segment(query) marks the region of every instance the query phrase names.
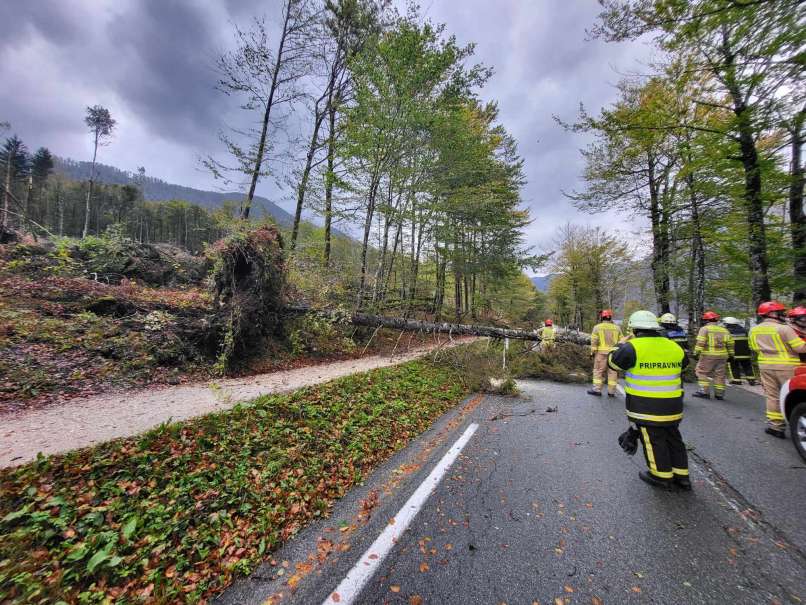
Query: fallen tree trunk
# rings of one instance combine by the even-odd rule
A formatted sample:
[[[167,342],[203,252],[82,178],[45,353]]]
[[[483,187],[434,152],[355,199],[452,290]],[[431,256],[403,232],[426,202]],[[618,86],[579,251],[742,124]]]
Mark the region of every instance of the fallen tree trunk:
[[[336,322],[351,323],[355,325],[373,327],[381,327],[405,331],[417,331],[429,333],[441,333],[460,336],[467,335],[497,338],[505,338],[535,341],[542,340],[536,332],[530,331],[488,326],[442,322],[438,323],[395,317],[388,317],[357,312],[352,314],[338,310],[316,309],[301,305],[286,306],[284,310],[290,314],[305,314],[312,313]],[[557,330],[555,340],[559,342],[570,342],[578,344],[590,344],[590,335],[583,333]]]

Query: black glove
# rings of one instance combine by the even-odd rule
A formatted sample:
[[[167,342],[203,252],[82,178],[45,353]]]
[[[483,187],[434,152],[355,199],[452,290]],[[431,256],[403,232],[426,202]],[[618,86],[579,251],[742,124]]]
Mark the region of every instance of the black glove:
[[[624,451],[626,453],[631,456],[636,453],[638,445],[639,433],[638,428],[630,427],[618,437],[618,442],[620,446]]]

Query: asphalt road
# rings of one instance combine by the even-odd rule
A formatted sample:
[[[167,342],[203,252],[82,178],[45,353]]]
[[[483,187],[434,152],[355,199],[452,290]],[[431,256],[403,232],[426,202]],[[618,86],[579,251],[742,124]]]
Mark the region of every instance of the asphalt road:
[[[432,469],[469,425],[476,422],[479,428],[387,556],[376,557],[380,565],[353,603],[465,604],[686,603],[786,604],[806,601],[806,467],[790,443],[763,434],[763,403],[758,396],[731,387],[725,402],[687,399],[682,432],[690,449],[693,492],[663,492],[643,484],[636,474],[645,467],[641,452],[630,458],[621,451],[615,439],[626,426],[623,397],[598,399],[585,395],[585,386],[523,381],[519,398],[486,397],[473,399],[439,421],[430,431],[387,463],[337,505],[331,518],[306,529],[250,578],[238,582],[214,602],[220,604],[241,605],[265,603],[320,604],[329,597]]]

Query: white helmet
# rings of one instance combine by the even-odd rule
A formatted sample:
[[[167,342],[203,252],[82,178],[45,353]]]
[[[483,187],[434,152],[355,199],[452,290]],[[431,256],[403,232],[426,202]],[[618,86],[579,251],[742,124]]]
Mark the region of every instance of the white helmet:
[[[652,312],[644,310],[639,310],[630,315],[628,326],[631,329],[638,329],[660,331],[661,327],[656,316]]]
[[[674,314],[667,312],[660,316],[659,322],[663,324],[676,324],[677,320]]]
[[[741,326],[744,325],[744,322],[734,317],[724,317],[722,321],[723,321],[724,324],[728,324]]]

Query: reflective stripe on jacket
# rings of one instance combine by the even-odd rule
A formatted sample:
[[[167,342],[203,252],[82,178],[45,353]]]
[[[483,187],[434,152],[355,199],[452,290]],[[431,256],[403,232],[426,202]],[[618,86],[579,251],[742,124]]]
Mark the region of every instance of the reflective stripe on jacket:
[[[696,340],[695,353],[703,356],[712,357],[726,358],[734,355],[734,347],[733,338],[728,330],[721,326],[714,324],[706,324],[700,329]]]
[[[602,322],[594,326],[591,335],[591,353],[604,352],[610,352],[617,346],[622,336],[620,327],[611,322]]]
[[[806,353],[806,342],[795,331],[791,326],[768,318],[760,324],[752,328],[750,332],[750,348],[758,354],[759,367],[772,369],[793,367],[800,364],[799,353]]]
[[[632,420],[640,424],[659,425],[675,424],[683,418],[683,393],[681,375],[684,366],[686,355],[680,346],[667,338],[659,337],[636,337],[621,346],[630,347],[634,350],[634,360],[629,367],[618,366],[619,359],[633,357],[620,349],[611,353],[609,363],[611,367],[625,371],[626,414]]]

